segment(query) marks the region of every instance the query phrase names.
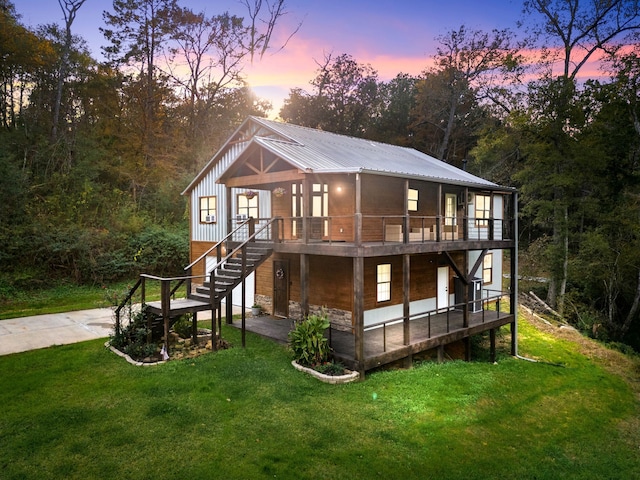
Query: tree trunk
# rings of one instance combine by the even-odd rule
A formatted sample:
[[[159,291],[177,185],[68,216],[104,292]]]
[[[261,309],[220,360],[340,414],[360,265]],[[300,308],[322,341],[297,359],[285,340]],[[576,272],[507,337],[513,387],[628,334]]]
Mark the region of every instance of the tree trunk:
[[[636,317],[640,306],[640,269],[638,269],[637,283],[635,295],[633,303],[631,307],[625,320],[620,328],[620,337],[622,338],[628,332],[633,321]]]
[[[445,156],[447,152],[448,148],[449,140],[451,136],[452,131],[454,127],[455,118],[457,103],[457,89],[453,87],[451,98],[449,113],[446,126],[444,130],[444,135],[438,151],[438,159],[445,161]]]

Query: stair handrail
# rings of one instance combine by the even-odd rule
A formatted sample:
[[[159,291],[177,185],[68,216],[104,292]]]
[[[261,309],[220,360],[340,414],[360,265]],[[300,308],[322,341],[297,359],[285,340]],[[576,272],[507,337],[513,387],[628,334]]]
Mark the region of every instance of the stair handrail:
[[[236,228],[221,240],[217,243],[211,247],[190,264],[183,269],[188,272],[192,267],[201,261],[210,253],[214,250],[218,248],[224,243],[228,241],[236,233],[243,227],[249,223],[252,219],[252,217],[238,224]]]
[[[143,278],[141,276],[136,283],[129,291],[125,297],[116,308],[114,312],[115,318],[115,332],[116,336],[120,336],[121,328],[120,313],[123,308],[127,305],[127,303],[131,304],[131,300],[136,291],[140,287],[143,282]],[[144,297],[142,301],[144,304]]]
[[[212,269],[213,272],[218,269],[222,265],[228,261],[232,256],[242,249],[248,244],[255,240],[258,235],[268,227],[279,220],[279,217],[276,217],[269,220],[269,222],[264,225],[253,234],[246,239],[240,244],[228,251],[226,256],[219,261]],[[198,262],[193,262],[193,264]]]

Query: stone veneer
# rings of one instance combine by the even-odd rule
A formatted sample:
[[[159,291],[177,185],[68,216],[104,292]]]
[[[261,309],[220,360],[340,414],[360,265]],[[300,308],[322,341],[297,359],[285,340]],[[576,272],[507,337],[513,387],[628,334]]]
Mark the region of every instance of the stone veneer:
[[[319,315],[324,311],[327,315],[331,323],[331,327],[336,330],[345,331],[352,331],[352,317],[351,312],[338,309],[328,308],[316,305],[309,305],[309,314]],[[269,314],[273,313],[272,304],[272,297],[264,295],[255,295],[255,303],[260,305],[264,313]],[[301,306],[298,302],[289,301],[289,318],[296,320],[300,320],[303,318]]]

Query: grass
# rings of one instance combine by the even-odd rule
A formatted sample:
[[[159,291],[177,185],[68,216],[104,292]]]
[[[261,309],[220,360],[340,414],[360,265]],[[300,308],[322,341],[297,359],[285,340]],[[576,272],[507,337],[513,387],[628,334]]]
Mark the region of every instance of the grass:
[[[16,291],[12,292],[9,298],[0,296],[0,320],[50,313],[56,313],[79,310],[107,307],[112,305],[108,297],[115,294],[121,296],[136,282],[122,282],[106,286],[99,286],[79,285],[68,283],[62,283],[47,289]],[[159,284],[155,282],[149,282],[146,292],[147,300],[158,300],[160,296]]]
[[[101,340],[0,357],[0,406],[0,478],[122,478],[133,479],[214,478],[367,479],[371,478],[468,479],[617,479],[640,478],[640,442],[638,392],[569,340],[554,337],[522,320],[520,327],[520,354],[560,365],[522,361],[509,357],[503,348],[496,363],[420,363],[410,370],[383,371],[369,374],[365,382],[338,386],[324,384],[293,369],[285,348],[247,333],[247,349],[240,348],[239,332],[225,326],[224,335],[236,348],[154,367],[133,367],[105,349]]]

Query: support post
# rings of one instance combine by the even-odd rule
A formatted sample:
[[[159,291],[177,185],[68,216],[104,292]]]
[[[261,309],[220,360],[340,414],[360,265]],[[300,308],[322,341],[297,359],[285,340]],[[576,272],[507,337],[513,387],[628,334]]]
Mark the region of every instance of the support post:
[[[364,301],[364,257],[353,257],[353,271],[354,311],[353,313],[355,333],[354,338],[355,360],[361,379],[364,379]]]
[[[514,246],[511,250],[511,293],[510,304],[511,314],[515,317],[511,325],[511,356],[518,356],[517,333],[518,335],[518,238],[519,234],[518,217],[518,196],[517,192],[514,192],[513,197],[513,213],[514,231],[513,236]]]
[[[304,318],[308,317],[309,313],[309,259],[307,254],[300,254],[300,289],[301,305],[303,319]]]
[[[216,315],[215,316],[216,309],[215,286],[215,269],[213,269],[210,274],[210,287],[209,291],[211,312],[211,333],[212,351],[217,350]]]
[[[242,277],[241,290],[241,310],[242,308],[241,317],[241,342],[243,349],[246,345],[246,302],[245,298],[246,292],[246,260],[247,250],[246,244],[242,247],[241,258],[241,273]],[[250,226],[253,222],[252,216],[250,219]]]
[[[465,337],[464,341],[465,349],[465,361],[470,362],[471,360],[471,337],[467,336],[469,337]]]
[[[232,293],[229,293],[226,298],[225,301],[225,314],[226,324],[230,325],[231,324],[233,323],[233,312]]]
[[[169,355],[169,341],[170,309],[170,282],[167,280],[161,280],[161,307],[163,319],[164,327],[165,349],[166,354]]]
[[[496,362],[496,330],[491,328],[490,333],[490,360],[491,364]]]
[[[354,241],[356,246],[359,247],[362,245],[362,232],[363,222],[362,218],[361,207],[362,185],[361,174],[357,173],[355,181],[355,207],[354,230]]]
[[[196,347],[198,342],[197,335],[198,330],[197,325],[198,317],[198,313],[196,310],[194,313],[193,311],[192,322],[192,345]]]
[[[410,279],[411,257],[408,253],[403,256],[403,345],[410,345],[411,340],[410,325],[410,291],[411,283]],[[405,368],[410,368],[412,364],[412,356],[410,355],[404,359]]]

